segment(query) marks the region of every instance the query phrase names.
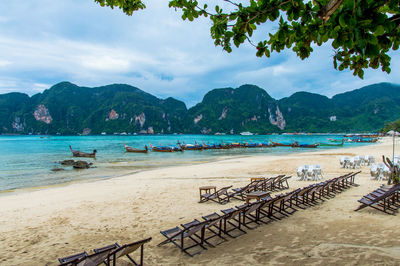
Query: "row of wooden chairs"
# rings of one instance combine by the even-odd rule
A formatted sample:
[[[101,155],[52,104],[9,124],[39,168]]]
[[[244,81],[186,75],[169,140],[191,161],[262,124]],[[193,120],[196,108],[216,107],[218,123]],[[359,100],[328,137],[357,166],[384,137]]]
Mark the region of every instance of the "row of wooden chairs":
[[[400,202],[399,198],[400,190],[400,183],[392,186],[382,186],[379,188],[368,194],[363,196],[358,202],[362,204],[354,211],[358,211],[366,207],[370,207],[383,212],[390,214],[395,215],[400,207]]]
[[[89,255],[86,251],[69,256],[58,259],[60,263],[60,266],[93,266],[102,264],[109,265],[116,265],[117,259],[121,257],[126,256],[133,265],[143,265],[143,260],[144,244],[151,241],[152,237],[135,242],[123,245],[122,246],[117,243],[112,244],[98,249],[94,249],[92,254]],[[139,249],[140,247],[140,257],[138,261],[133,259],[130,254]]]
[[[229,202],[231,198],[238,199],[244,201],[246,198],[247,193],[258,191],[277,191],[287,189],[289,188],[288,180],[292,176],[281,175],[277,175],[279,176],[269,178],[265,178],[254,180],[245,186],[231,189],[233,187],[231,186],[224,187],[212,193],[207,193],[201,194],[201,198],[200,203],[202,203],[210,200],[221,204],[225,204]]]
[[[220,214],[215,212],[202,217],[201,221],[196,219],[191,222],[160,232],[166,239],[159,244],[159,246],[169,243],[173,244],[186,254],[193,256],[207,249],[207,245],[213,247],[227,240],[226,236],[234,238],[246,233],[245,229],[253,229],[262,224],[264,224],[287,217],[299,209],[304,209],[310,206],[317,204],[325,198],[332,198],[336,194],[354,185],[354,178],[357,173],[352,173],[315,184],[273,197],[267,196],[258,201],[228,209],[222,210]]]

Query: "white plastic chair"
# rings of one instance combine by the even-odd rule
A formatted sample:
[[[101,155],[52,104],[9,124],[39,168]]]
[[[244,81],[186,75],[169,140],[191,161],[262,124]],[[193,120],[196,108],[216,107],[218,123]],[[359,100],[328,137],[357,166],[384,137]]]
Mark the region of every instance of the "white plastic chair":
[[[345,156],[346,157],[341,157],[340,160],[340,164],[343,168],[347,168],[348,167],[348,163],[349,157]]]
[[[368,165],[370,165],[374,163],[375,163],[375,159],[372,155],[368,155]]]
[[[378,166],[375,164],[374,164],[370,166],[370,174],[372,178],[370,179],[377,179],[379,174],[378,171]]]
[[[317,164],[312,167],[314,167],[315,175],[316,173],[316,177],[319,181],[323,176],[322,175],[322,169],[320,165],[318,164]],[[318,177],[321,176],[321,178]]]
[[[304,166],[299,166],[296,171],[297,173],[298,180],[304,180],[305,173],[304,169],[305,170]]]

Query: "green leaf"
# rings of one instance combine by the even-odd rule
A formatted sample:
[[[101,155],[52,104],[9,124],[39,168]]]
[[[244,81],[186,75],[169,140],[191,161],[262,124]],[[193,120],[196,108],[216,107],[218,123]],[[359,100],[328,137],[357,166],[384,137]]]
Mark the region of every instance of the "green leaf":
[[[377,36],[381,35],[385,33],[385,30],[383,26],[382,25],[378,25],[374,33],[375,36]]]
[[[340,15],[339,18],[339,23],[342,28],[345,28],[347,26],[346,23],[345,19],[345,15],[344,13]]]

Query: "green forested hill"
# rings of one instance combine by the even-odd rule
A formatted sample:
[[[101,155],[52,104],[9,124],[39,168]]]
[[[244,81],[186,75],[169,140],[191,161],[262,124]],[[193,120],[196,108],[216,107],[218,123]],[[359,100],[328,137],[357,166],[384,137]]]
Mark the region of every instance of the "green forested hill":
[[[337,95],[331,98],[317,94],[305,92],[298,92],[286,98],[275,100],[263,89],[253,85],[244,85],[237,88],[229,88],[213,89],[206,94],[202,101],[188,110],[184,103],[173,98],[160,99],[137,88],[126,84],[115,84],[93,88],[81,87],[68,82],[61,82],[43,92],[30,97],[21,93],[11,93],[0,95],[0,133],[7,134],[16,133],[25,134],[29,133],[56,134],[93,134],[121,132],[152,133],[202,133],[206,134],[223,133],[239,133],[243,131],[250,131],[254,133],[289,132],[338,132],[377,131],[387,124],[400,118],[400,86],[388,83],[375,84]]]

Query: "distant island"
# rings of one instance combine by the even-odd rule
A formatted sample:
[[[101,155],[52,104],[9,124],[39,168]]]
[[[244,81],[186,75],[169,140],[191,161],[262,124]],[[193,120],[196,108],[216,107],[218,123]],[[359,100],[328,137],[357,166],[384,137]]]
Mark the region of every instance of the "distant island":
[[[305,92],[298,92],[288,97],[278,100],[272,98],[265,90],[254,85],[243,85],[237,88],[225,88],[213,89],[206,94],[201,102],[188,109],[183,102],[172,98],[160,99],[135,87],[124,84],[114,84],[95,88],[81,87],[69,82],[61,82],[44,91],[31,97],[22,93],[9,93],[0,95],[0,134],[58,134],[62,135],[79,134],[112,134],[116,133],[159,134],[185,133],[190,134],[238,134],[242,132],[249,132],[261,134],[271,133],[300,132],[320,133],[329,132],[371,132],[380,130],[384,125],[400,118],[400,85],[385,83],[374,84],[348,92],[336,95],[331,98],[317,94]]]

